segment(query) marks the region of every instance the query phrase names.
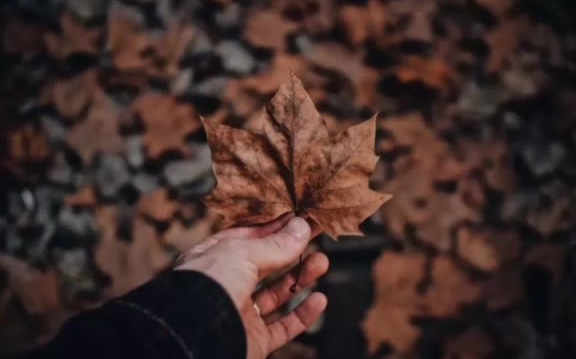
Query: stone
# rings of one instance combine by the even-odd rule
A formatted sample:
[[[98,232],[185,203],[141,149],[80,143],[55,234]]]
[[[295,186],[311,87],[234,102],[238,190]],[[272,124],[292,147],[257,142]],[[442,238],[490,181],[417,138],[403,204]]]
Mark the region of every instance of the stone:
[[[229,40],[226,40],[219,43],[216,49],[216,53],[221,57],[223,67],[230,72],[241,74],[247,74],[254,70],[256,66],[256,61],[247,49],[238,42]]]
[[[124,184],[128,183],[131,178],[123,158],[117,155],[111,154],[102,154],[96,158],[93,170],[93,177],[97,191],[104,198],[109,199],[113,199]]]
[[[124,138],[124,151],[126,158],[126,160],[131,167],[136,168],[141,167],[145,160],[145,155],[142,137],[138,135],[133,135]]]
[[[50,116],[41,116],[40,122],[50,144],[52,145],[56,145],[60,144],[64,142],[66,133],[66,129],[60,121],[54,117]]]
[[[551,173],[558,168],[564,159],[566,154],[564,147],[560,144],[555,142],[550,143],[543,143],[539,144],[527,143],[522,152],[522,157],[535,176],[542,176]]]
[[[193,159],[176,161],[171,162],[164,167],[163,175],[167,182],[172,186],[179,186],[184,184],[196,182],[197,181],[210,173],[212,166],[209,147],[206,145],[197,145],[194,149],[195,156]]]
[[[226,6],[220,11],[215,14],[214,18],[216,23],[223,29],[229,29],[238,27],[241,23],[242,15],[241,6],[237,3],[231,3]]]
[[[65,6],[67,10],[68,10],[81,20],[86,21],[99,17],[104,16],[106,12],[108,5],[108,0],[65,0]]]
[[[98,229],[96,221],[92,214],[87,210],[80,209],[80,210],[73,209],[69,207],[63,207],[59,213],[57,221],[59,228],[63,230],[67,233],[79,238],[88,238],[94,235]]]

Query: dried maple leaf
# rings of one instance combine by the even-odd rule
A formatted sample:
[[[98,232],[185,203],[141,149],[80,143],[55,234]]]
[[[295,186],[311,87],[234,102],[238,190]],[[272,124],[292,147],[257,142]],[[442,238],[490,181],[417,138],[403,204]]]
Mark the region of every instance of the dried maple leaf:
[[[90,163],[94,155],[99,152],[107,152],[112,153],[120,151],[122,147],[122,139],[118,131],[119,121],[119,115],[117,110],[111,100],[104,100],[97,103],[93,103],[83,121],[72,127],[66,134],[66,142],[72,147],[76,149],[84,161],[84,163]]]
[[[53,104],[57,111],[62,115],[68,119],[76,119],[89,109],[90,105],[94,102],[102,100],[104,95],[101,90],[98,83],[98,73],[94,70],[89,70],[75,77],[62,79],[56,79],[46,87],[43,96],[43,101]]]
[[[299,79],[291,73],[288,80],[282,84],[270,102],[262,118],[263,130],[261,135],[223,125],[204,122],[213,157],[213,166],[218,185],[204,199],[205,203],[225,217],[225,224],[231,225],[263,223],[272,220],[285,213],[292,212],[310,216],[321,228],[333,238],[343,235],[361,234],[357,226],[392,196],[371,190],[369,186],[369,177],[379,158],[374,154],[376,121],[376,116],[334,136],[330,135],[326,123],[317,111]]]
[[[100,231],[100,240],[95,249],[94,256],[96,263],[101,270],[112,278],[112,283],[105,293],[105,297],[117,296],[123,294],[144,283],[166,267],[170,262],[171,258],[160,241],[154,228],[143,220],[140,216],[135,216],[132,222],[132,238],[130,243],[118,239],[117,234],[118,212],[117,208],[112,206],[102,206],[96,209],[95,214]]]
[[[71,54],[76,53],[96,53],[98,50],[98,44],[99,40],[102,35],[102,28],[88,28],[84,26],[69,12],[63,12],[60,18],[59,24],[61,30],[59,34],[53,33],[47,33],[44,38],[46,47],[49,53],[53,56],[59,59],[65,58]]]
[[[144,134],[143,139],[147,154],[152,158],[157,158],[164,152],[170,150],[179,150],[186,154],[191,151],[185,141],[187,135],[197,130],[200,126],[200,122],[196,113],[193,107],[186,103],[178,101],[172,96],[167,95],[150,93],[141,95],[132,103],[130,112],[135,116],[140,118],[146,126],[146,131]]]
[[[184,23],[178,22],[170,23],[164,34],[153,36],[145,31],[145,26],[120,9],[116,9],[111,12],[107,28],[107,46],[110,51],[114,67],[119,70],[133,72],[143,72],[152,77],[166,78],[175,76],[179,70],[178,65],[192,39],[193,33],[192,28]]]
[[[156,190],[141,197],[138,202],[137,207],[140,213],[147,217],[151,218],[158,221],[169,221],[177,209],[177,203],[168,197],[168,191],[164,188]]]

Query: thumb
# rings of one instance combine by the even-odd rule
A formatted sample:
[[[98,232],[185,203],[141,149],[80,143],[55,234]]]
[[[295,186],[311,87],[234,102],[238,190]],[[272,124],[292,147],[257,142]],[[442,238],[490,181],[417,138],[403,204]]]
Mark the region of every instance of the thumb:
[[[249,240],[250,246],[249,257],[251,261],[257,265],[260,272],[263,277],[273,271],[281,268],[295,261],[304,250],[311,238],[311,229],[307,221],[299,217],[294,217],[282,228],[278,231],[262,238]]]

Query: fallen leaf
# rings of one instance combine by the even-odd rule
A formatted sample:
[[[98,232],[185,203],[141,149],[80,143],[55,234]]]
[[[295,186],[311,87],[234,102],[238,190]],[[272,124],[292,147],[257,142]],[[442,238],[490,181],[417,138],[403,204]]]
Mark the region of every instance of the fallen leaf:
[[[111,13],[107,29],[107,46],[111,53],[114,66],[118,70],[131,72],[135,71],[144,73],[151,77],[162,78],[167,78],[175,76],[179,70],[179,62],[185,52],[193,34],[192,27],[180,22],[171,23],[163,34],[156,36],[147,32],[144,26],[117,7]]]
[[[478,212],[470,208],[459,193],[458,182],[466,177],[466,168],[451,150],[424,121],[421,115],[413,113],[397,117],[384,118],[379,127],[391,136],[384,146],[391,146],[400,154],[390,165],[393,174],[384,178],[378,188],[386,192],[397,194],[394,201],[381,209],[381,214],[394,234],[401,238],[407,238],[407,228],[415,228],[413,235],[421,241],[432,245],[442,251],[448,251],[452,246],[451,235],[452,228],[461,222],[478,220],[479,216]],[[439,183],[453,183],[457,186],[452,194],[436,190],[435,185]]]
[[[291,32],[298,28],[298,24],[285,19],[278,13],[271,11],[259,11],[249,15],[245,25],[244,36],[248,42],[254,46],[263,47],[280,50],[284,50],[286,42],[285,37]]]
[[[435,58],[424,58],[417,56],[407,56],[405,60],[400,65],[395,68],[396,75],[402,82],[421,81],[427,85],[442,91],[446,91],[455,77],[454,73],[447,62],[441,59]]]
[[[93,102],[101,100],[104,96],[98,84],[98,73],[94,70],[86,71],[79,75],[71,78],[56,79],[51,84],[46,87],[43,96],[43,101],[53,104],[57,111],[63,116],[68,119],[75,119],[88,109]]]
[[[27,263],[13,257],[4,254],[0,254],[0,269],[4,270],[8,276],[8,284],[10,292],[20,300],[27,313],[34,315],[44,315],[62,309],[64,306],[58,290],[58,280],[56,274],[53,270],[42,272],[34,268]]]
[[[427,315],[439,317],[448,316],[458,316],[462,305],[466,303],[470,303],[478,299],[481,293],[481,284],[472,282],[465,271],[457,265],[455,261],[446,255],[441,255],[436,257],[432,265],[430,276],[431,276],[431,285],[424,293],[421,304]]]
[[[390,19],[383,2],[376,0],[369,0],[365,6],[351,5],[340,6],[338,19],[342,26],[346,31],[347,39],[351,45],[355,46],[362,45],[368,38],[376,38],[384,33],[387,25]]]
[[[393,347],[395,352],[403,353],[409,350],[414,344],[420,335],[421,329],[411,324],[411,319],[416,313],[413,307],[407,306],[389,306],[385,304],[379,303],[367,311],[367,317],[362,324],[362,328],[366,336],[368,353],[374,354],[382,344],[386,343]]]
[[[100,240],[95,249],[94,255],[95,261],[101,270],[112,278],[112,284],[107,290],[105,296],[110,297],[121,295],[150,279],[170,263],[170,257],[159,239],[155,229],[138,216],[133,219],[132,228],[133,234],[130,243],[118,239],[116,229],[118,218],[117,208],[110,206],[102,206],[96,210],[95,214],[100,231]]]
[[[419,294],[416,288],[425,276],[426,255],[422,253],[405,253],[385,252],[376,262],[372,271],[374,279],[375,293],[374,305],[367,312],[361,326],[367,341],[367,348],[369,353],[374,353],[382,343],[387,343],[393,347],[395,351],[402,352],[407,351],[413,345],[420,334],[420,329],[411,323],[411,319],[420,312],[419,304]]]
[[[486,333],[476,328],[471,328],[465,332],[454,337],[448,338],[445,342],[445,352],[443,358],[446,359],[458,358],[463,359],[483,359],[488,357],[495,348],[494,347],[493,339]]]
[[[174,201],[168,198],[168,192],[165,188],[161,188],[144,195],[139,199],[137,206],[138,211],[146,216],[158,221],[169,221],[178,208],[178,204]]]
[[[510,230],[506,231],[489,230],[484,228],[475,228],[463,227],[458,230],[456,234],[457,251],[459,256],[478,269],[487,272],[496,270],[503,264],[517,259],[520,254],[521,248],[521,243],[515,231]]]
[[[111,153],[120,151],[122,148],[122,139],[119,133],[119,115],[115,106],[110,100],[105,100],[92,105],[86,117],[83,121],[75,125],[67,132],[66,141],[70,146],[77,150],[85,163],[89,163],[95,154],[101,151]]]
[[[203,121],[212,153],[215,174],[218,184],[204,199],[205,203],[224,216],[227,225],[244,225],[262,223],[272,220],[287,212],[293,212],[309,216],[327,233],[334,239],[341,235],[361,234],[357,226],[392,196],[371,190],[368,185],[369,177],[379,158],[374,155],[376,116],[335,136],[330,136],[325,122],[316,109],[300,81],[293,73],[289,77],[270,102],[262,119],[263,129],[261,135],[223,125]]]
[[[61,34],[47,33],[44,38],[47,50],[50,54],[57,58],[62,59],[74,53],[96,53],[98,50],[98,43],[102,33],[102,28],[88,28],[84,26],[70,13],[66,11],[61,14],[60,21]]]
[[[37,163],[47,161],[50,157],[52,152],[49,146],[46,134],[34,125],[32,124],[28,124],[15,131],[5,134],[1,137],[7,136],[7,138],[2,138],[7,147],[7,157],[9,160],[19,164],[30,163]]]
[[[420,335],[421,328],[412,322],[417,317],[449,317],[456,318],[460,316],[460,309],[463,304],[473,302],[481,296],[481,285],[471,281],[466,272],[462,269],[449,256],[441,255],[431,258],[422,252],[403,253],[399,252],[384,252],[380,258],[376,261],[372,272],[374,279],[375,294],[374,303],[367,313],[362,324],[362,328],[367,341],[368,351],[373,354],[382,344],[387,343],[393,347],[396,352],[405,352],[410,350]]]
[[[140,95],[132,104],[131,113],[142,120],[146,127],[143,140],[148,156],[155,159],[167,150],[179,150],[185,154],[189,152],[190,148],[186,145],[185,140],[186,136],[200,128],[200,121],[193,107],[189,104],[177,101],[173,96],[162,94],[151,94]]]

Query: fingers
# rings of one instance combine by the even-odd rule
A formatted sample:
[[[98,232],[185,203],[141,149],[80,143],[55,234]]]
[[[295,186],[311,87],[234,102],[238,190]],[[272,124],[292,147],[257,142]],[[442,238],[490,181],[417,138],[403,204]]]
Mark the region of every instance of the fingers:
[[[314,292],[294,310],[274,323],[268,326],[270,341],[270,351],[276,350],[303,332],[318,319],[321,314],[325,309],[327,304],[327,299],[322,293]]]
[[[281,268],[295,261],[303,251],[310,240],[311,230],[309,224],[303,219],[299,217],[293,217],[285,226],[278,231],[274,233],[258,239],[245,241],[247,259],[254,263],[259,271],[261,279],[274,270]]]
[[[325,273],[328,269],[329,264],[328,259],[325,254],[317,252],[311,255],[305,259],[300,268],[296,267],[286,274],[277,282],[270,287],[263,288],[255,294],[254,299],[260,309],[262,316],[266,316],[277,310],[281,306],[295,295],[289,290],[293,285],[297,283],[296,292],[310,285],[319,277]]]

